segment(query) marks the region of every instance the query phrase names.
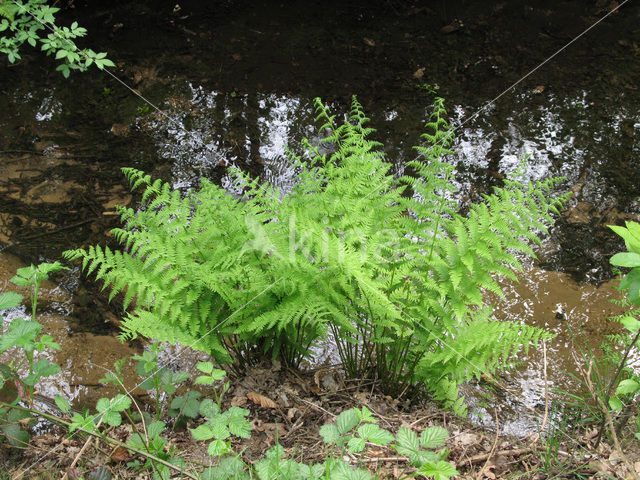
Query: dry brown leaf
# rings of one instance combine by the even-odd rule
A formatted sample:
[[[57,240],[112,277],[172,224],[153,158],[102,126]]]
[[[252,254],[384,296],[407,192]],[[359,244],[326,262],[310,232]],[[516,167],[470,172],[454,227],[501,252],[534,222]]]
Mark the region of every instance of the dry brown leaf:
[[[459,30],[464,26],[462,22],[461,21],[456,19],[456,20],[452,21],[450,24],[445,26],[440,29],[440,32],[444,34],[449,34],[455,32]]]
[[[247,403],[247,398],[244,396],[237,395],[239,396],[234,396],[230,402],[231,406],[244,407]]]
[[[113,460],[117,462],[125,462],[130,460],[132,456],[130,454],[126,448],[122,447],[117,447],[112,453],[110,458]]]
[[[479,445],[481,441],[481,437],[479,435],[472,433],[467,433],[465,432],[453,437],[453,444],[465,447],[476,445]]]
[[[130,134],[130,129],[129,125],[121,123],[114,123],[111,128],[110,131],[113,135],[120,137],[126,137]]]
[[[413,73],[413,77],[416,79],[419,79],[423,77],[424,75],[425,68],[420,68]]]
[[[247,398],[254,403],[264,408],[277,408],[277,404],[274,401],[267,397],[262,395],[255,392],[250,392],[247,394]]]
[[[496,475],[490,470],[494,470],[496,468],[495,465],[490,464],[489,463],[483,471],[483,475],[491,480],[495,480],[496,479]]]
[[[363,40],[365,44],[371,47],[374,47],[375,45],[375,41],[369,38],[365,37],[364,36]]]
[[[545,86],[541,85],[534,88],[534,93],[536,94],[540,94],[544,92],[545,88]]]

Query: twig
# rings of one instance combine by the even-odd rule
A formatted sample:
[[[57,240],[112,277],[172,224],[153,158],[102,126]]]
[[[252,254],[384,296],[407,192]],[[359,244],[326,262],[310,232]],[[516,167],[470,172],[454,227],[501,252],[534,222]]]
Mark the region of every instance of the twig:
[[[532,453],[532,448],[517,448],[513,449],[502,450],[497,452],[496,451],[496,455],[503,456],[518,456],[523,455],[528,453]],[[470,465],[481,462],[486,461],[490,458],[493,452],[489,453],[483,453],[475,455],[464,460],[465,463],[469,463]]]
[[[413,427],[424,420],[437,416],[439,414],[431,414],[421,417],[410,424],[409,423],[409,427]]]
[[[71,229],[100,219],[99,217],[93,217],[95,218],[85,219],[85,220],[68,225],[63,226],[53,230],[45,232],[24,237],[17,242],[18,244],[23,242],[23,241],[36,239],[41,237],[55,234],[65,230]]]
[[[305,403],[306,403],[314,408],[315,408],[324,412],[332,417],[336,418],[336,415],[321,407],[313,403],[302,398],[300,398],[298,399]]]
[[[490,451],[483,466],[477,476],[477,480],[481,479],[484,472],[488,465],[489,460],[490,460],[494,453],[498,442],[499,436],[499,424],[497,410],[498,409],[494,408],[495,419],[496,423],[496,430],[495,435],[494,442]]]
[[[407,457],[399,456],[395,456],[393,457],[371,457],[363,459],[361,457],[358,461],[362,463],[373,463],[385,461],[392,462],[405,462],[409,461]]]
[[[68,477],[68,472],[70,468],[74,468],[77,463],[84,452],[87,448],[93,437],[88,437],[83,446],[78,453],[70,465],[66,470],[61,480],[66,480]],[[102,417],[96,425],[96,429],[100,427],[104,417]]]

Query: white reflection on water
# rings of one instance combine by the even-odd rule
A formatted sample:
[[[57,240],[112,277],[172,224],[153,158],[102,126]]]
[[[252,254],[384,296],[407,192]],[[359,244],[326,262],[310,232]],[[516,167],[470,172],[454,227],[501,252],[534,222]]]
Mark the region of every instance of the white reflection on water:
[[[46,89],[46,94],[43,99],[38,109],[35,114],[36,120],[40,122],[43,121],[47,121],[51,120],[54,116],[60,114],[63,108],[61,102],[54,98],[54,89]]]

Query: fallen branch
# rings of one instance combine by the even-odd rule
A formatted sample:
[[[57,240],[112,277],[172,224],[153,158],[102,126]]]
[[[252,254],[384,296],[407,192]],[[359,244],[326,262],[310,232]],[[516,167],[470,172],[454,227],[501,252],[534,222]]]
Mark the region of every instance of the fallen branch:
[[[501,451],[484,453],[475,455],[464,460],[464,462],[468,463],[471,465],[482,462],[486,462],[489,458],[495,454],[497,456],[519,456],[533,452],[531,448],[514,448],[516,449],[499,450]]]
[[[488,455],[483,466],[477,475],[476,479],[480,480],[484,472],[488,465],[489,461],[493,455],[495,451],[499,438],[499,423],[498,418],[497,409],[494,409],[495,418],[496,424],[496,429],[494,442],[492,446],[491,450]]]

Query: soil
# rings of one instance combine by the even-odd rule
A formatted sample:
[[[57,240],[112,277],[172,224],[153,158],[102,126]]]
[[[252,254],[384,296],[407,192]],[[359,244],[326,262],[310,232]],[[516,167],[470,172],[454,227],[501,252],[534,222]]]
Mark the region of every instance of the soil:
[[[556,479],[590,478],[625,478],[626,468],[605,442],[595,447],[595,429],[574,430],[567,426],[550,445],[535,431],[525,438],[505,436],[498,430],[490,432],[428,404],[400,402],[396,399],[375,393],[378,388],[369,381],[345,380],[336,368],[325,368],[304,372],[282,369],[279,365],[265,364],[250,369],[245,376],[235,379],[223,405],[223,409],[234,405],[249,409],[252,432],[251,439],[233,441],[234,450],[242,453],[243,459],[248,465],[265,457],[264,452],[278,443],[283,446],[287,457],[310,463],[322,462],[327,455],[318,431],[322,425],[333,422],[340,412],[356,405],[370,409],[381,427],[395,433],[401,425],[417,432],[431,426],[445,427],[451,435],[445,446],[450,453],[447,458],[459,470],[461,479],[496,478]],[[34,448],[23,451],[6,449],[0,452],[0,464],[11,465],[12,479],[35,478],[57,478],[65,472],[72,478],[107,478],[105,471],[117,478],[150,478],[151,473],[138,471],[127,463],[137,460],[144,464],[145,458],[90,441],[88,450],[80,451],[88,439],[54,430],[33,439]],[[380,479],[393,479],[416,472],[406,458],[385,447],[370,447],[363,455],[347,455],[343,458],[351,464],[367,468]],[[189,473],[210,465],[206,442],[195,442],[187,429],[178,428],[167,433],[168,446],[189,462]],[[108,437],[125,442],[133,433],[131,424],[109,429]],[[275,407],[259,405],[265,399],[256,399],[256,393],[272,401]],[[195,428],[200,422],[189,422],[189,428]],[[46,452],[56,452],[47,458]],[[167,425],[172,425],[171,419],[167,419]]]

